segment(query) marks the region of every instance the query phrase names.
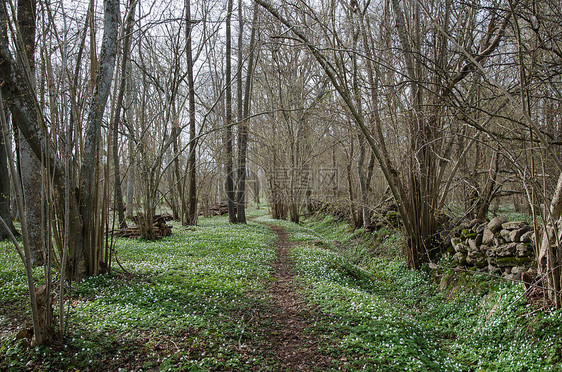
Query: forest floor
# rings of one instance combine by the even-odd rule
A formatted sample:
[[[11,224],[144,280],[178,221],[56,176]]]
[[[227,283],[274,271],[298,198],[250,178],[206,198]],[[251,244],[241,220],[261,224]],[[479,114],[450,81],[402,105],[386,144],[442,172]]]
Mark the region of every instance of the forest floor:
[[[173,236],[155,242],[117,238],[118,258],[130,274],[114,268],[112,274],[90,278],[74,285],[65,306],[68,318],[65,339],[47,347],[30,348],[15,336],[29,323],[25,278],[17,256],[7,242],[0,242],[0,370],[141,371],[303,371],[350,370],[391,371],[562,371],[562,317],[560,312],[534,308],[526,303],[521,286],[492,277],[471,273],[460,274],[450,269],[409,271],[400,257],[401,233],[386,228],[373,234],[351,231],[347,225],[329,218],[308,221],[300,225],[272,219],[261,209],[249,211],[253,219],[248,225],[231,225],[225,217],[202,219],[197,227],[185,227],[175,224]],[[43,269],[33,272],[40,282]]]

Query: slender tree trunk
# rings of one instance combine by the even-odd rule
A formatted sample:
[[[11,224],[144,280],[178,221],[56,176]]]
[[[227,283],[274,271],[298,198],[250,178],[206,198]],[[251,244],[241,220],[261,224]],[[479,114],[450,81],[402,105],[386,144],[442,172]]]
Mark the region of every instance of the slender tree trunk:
[[[129,73],[128,68],[129,64],[132,34],[134,23],[135,7],[138,0],[129,0],[127,18],[125,21],[123,45],[121,65],[121,78],[119,84],[119,88],[115,110],[113,117],[114,121],[112,124],[112,134],[113,138],[112,147],[114,171],[115,173],[114,178],[115,206],[117,209],[120,228],[126,228],[125,211],[123,200],[120,166],[119,151],[119,125],[121,122],[121,115],[125,93],[127,86],[127,78]]]
[[[237,100],[238,138],[238,155],[236,167],[236,203],[237,223],[246,223],[245,210],[245,205],[240,203],[244,200],[245,174],[241,177],[241,165],[246,159],[242,159],[244,148],[244,140],[247,139],[247,127],[245,128],[244,114],[243,89],[243,45],[244,23],[243,5],[242,0],[238,0],[238,22],[239,26],[238,31],[237,59],[238,61],[236,81],[237,87]]]
[[[349,203],[351,216],[352,220],[352,225],[354,229],[360,228],[362,224],[359,220],[361,216],[357,216],[357,209],[355,203],[355,196],[352,177],[352,166],[354,154],[354,148],[353,135],[350,136],[350,141],[349,158],[346,165],[346,172],[348,188]]]
[[[494,195],[494,191],[496,186],[496,182],[499,171],[499,154],[496,150],[492,156],[489,176],[486,182],[484,189],[481,194],[476,203],[476,210],[475,217],[480,220],[484,220],[487,218],[490,205],[492,201]]]
[[[257,22],[258,18],[258,10],[257,3],[254,3],[252,27],[249,47],[250,49],[248,67],[244,91],[244,101],[240,125],[238,135],[238,166],[237,179],[238,183],[237,192],[237,221],[240,223],[246,223],[245,206],[246,202],[247,152],[248,144],[249,118],[252,80],[254,65],[254,54]],[[239,60],[241,60],[241,51],[239,54]],[[241,94],[241,88],[238,93]],[[238,47],[241,49],[241,45]]]
[[[25,140],[23,136],[20,136],[19,155],[18,157],[24,196],[24,211],[27,217],[30,240],[30,251],[32,255],[31,259],[34,266],[40,266],[44,264],[45,260],[44,258],[45,250],[44,244],[47,240],[46,236],[45,221],[46,214],[44,200],[44,191],[41,178],[41,170],[42,166],[40,161]]]
[[[254,196],[254,202],[256,203],[257,207],[257,209],[260,209],[260,179],[258,171],[257,170],[253,172],[254,180],[254,190],[253,188]]]
[[[4,142],[3,136],[0,135],[0,216],[6,223],[10,232],[17,237],[18,234],[12,220],[10,204],[11,200],[11,190],[9,173],[7,151],[10,151],[8,146]],[[9,238],[9,232],[5,231],[4,228],[0,227],[0,241]]]
[[[133,217],[135,205],[134,206],[135,192],[135,177],[137,170],[137,165],[134,140],[129,135],[128,142],[128,149],[127,154],[129,161],[127,175],[126,204],[126,217],[130,219]],[[125,116],[129,127],[132,128],[134,117],[132,106],[133,100],[133,93],[132,78],[129,74],[127,77],[126,101]]]
[[[33,331],[32,346],[38,346],[49,342],[48,336],[45,332],[48,318],[45,311],[41,311],[49,301],[49,296],[44,296],[44,291],[37,291],[33,277],[31,254],[29,247],[29,235],[27,229],[28,225],[23,205],[23,192],[21,186],[21,179],[16,171],[11,153],[7,154],[10,170],[10,172],[14,181],[15,197],[17,208],[20,212],[23,244],[23,250],[20,246],[14,235],[10,233],[8,226],[4,220],[0,217],[0,228],[8,233],[24,265],[25,269],[32,315]],[[8,126],[3,105],[3,94],[0,97],[0,130],[4,143],[10,143]],[[0,21],[7,21],[7,17],[5,4],[1,4],[0,9]],[[7,41],[7,33],[5,28],[2,28],[2,42]],[[2,53],[7,57],[6,49],[2,49]]]
[[[560,292],[562,285],[562,271],[561,267],[562,261],[562,236],[560,228],[562,224],[562,172],[559,176],[554,195],[552,199],[543,231],[542,241],[540,246],[538,260],[538,273],[546,283],[548,288],[552,290],[546,293],[558,308],[562,306],[562,296]],[[535,242],[538,244],[538,237]]]
[[[192,47],[192,22],[191,15],[190,0],[186,0],[185,4],[186,8],[186,24],[187,44],[186,48],[187,54],[187,64],[189,99],[189,138],[188,171],[188,202],[187,215],[184,223],[187,225],[197,225],[197,210],[196,169],[196,151],[197,145],[196,128],[195,88],[194,81]],[[229,55],[226,59],[229,60]]]
[[[360,132],[356,135],[358,136],[359,152],[357,162],[357,169],[360,187],[360,204],[359,208],[360,214],[357,219],[355,227],[359,228],[364,225],[369,223],[369,219],[367,206],[368,196],[367,183],[365,171],[366,145],[365,135]],[[363,116],[363,108],[362,93],[359,86],[359,68],[357,60],[358,57],[356,53],[353,53],[352,58],[352,77],[353,93],[356,105],[359,115]],[[359,37],[360,27],[357,30],[353,32],[353,48],[357,50]]]
[[[368,214],[368,210],[367,206],[368,202],[368,197],[367,182],[365,170],[365,163],[366,149],[365,138],[363,134],[358,132],[359,148],[359,153],[357,161],[357,168],[359,181],[360,191],[360,203],[359,210],[360,216],[357,221],[358,223],[356,227],[359,228],[369,223],[370,218]]]
[[[226,162],[225,166],[226,178],[226,183],[225,185],[227,197],[229,220],[232,224],[237,222],[235,199],[234,181],[233,172],[233,138],[232,107],[232,88],[231,55],[232,51],[231,44],[231,23],[233,4],[233,0],[228,0],[228,5],[226,23],[226,68],[225,72],[226,92],[225,102],[226,108],[226,114],[225,118],[226,122],[226,135],[225,139],[226,145]]]
[[[173,208],[173,219],[185,221],[185,213],[186,205],[185,196],[183,192],[185,180],[182,176],[180,168],[181,131],[179,123],[179,120],[175,103],[172,103],[173,107],[173,115],[172,113],[173,121],[172,133],[173,141],[172,146],[173,158],[173,168],[171,172],[170,179],[173,183],[171,189],[173,194],[172,197],[174,207]]]
[[[80,213],[83,217],[84,242],[73,257],[73,261],[76,279],[80,279],[90,275],[96,275],[99,270],[99,262],[95,262],[101,247],[96,244],[97,227],[95,223],[99,212],[98,197],[98,186],[99,168],[98,161],[101,139],[101,125],[113,78],[117,50],[119,7],[119,0],[104,0],[104,33],[101,48],[101,53],[94,91],[88,115],[80,182]]]
[[[42,165],[40,159],[34,153],[24,136],[19,134],[19,154],[18,158],[24,197],[24,208],[29,226],[31,259],[33,265],[38,266],[45,264],[44,255],[45,249],[44,244],[47,240],[45,225],[46,217],[44,191],[42,187],[41,172]],[[36,0],[19,0],[17,6],[17,21],[23,45],[18,45],[19,53],[24,59],[22,68],[26,70],[29,83],[34,86],[36,35]]]

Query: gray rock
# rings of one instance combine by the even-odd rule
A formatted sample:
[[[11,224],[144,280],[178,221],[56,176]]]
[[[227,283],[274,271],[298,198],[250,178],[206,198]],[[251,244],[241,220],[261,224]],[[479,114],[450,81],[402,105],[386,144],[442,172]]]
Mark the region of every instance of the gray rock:
[[[500,232],[501,237],[507,242],[512,242],[511,237],[511,231],[506,229],[502,229]]]
[[[490,248],[489,246],[485,245],[481,245],[479,248],[479,249],[482,253],[486,255],[488,251]]]
[[[459,252],[457,252],[453,257],[454,260],[461,266],[465,266],[467,263],[467,259],[466,255]]]
[[[528,227],[528,224],[524,221],[509,221],[511,222],[506,222],[502,224],[502,228],[508,230],[515,230],[523,228],[526,226]]]
[[[475,263],[476,266],[481,269],[487,267],[487,260],[485,256],[484,255],[480,255],[477,259]]]
[[[534,239],[534,235],[533,231],[526,231],[520,238],[520,242],[525,243],[532,243]]]
[[[497,216],[490,221],[487,226],[488,229],[495,233],[495,232],[499,231],[502,227],[502,224],[506,223],[507,221],[504,217],[498,216]]]
[[[477,253],[479,254],[469,254],[466,258],[466,260],[467,264],[475,266],[479,268],[481,268],[487,265],[487,261],[485,256],[484,255]]]
[[[475,238],[476,245],[478,246],[482,245],[483,238],[483,234],[482,233],[478,233],[476,237]]]
[[[528,231],[529,231],[529,226],[525,226],[525,227],[516,230],[512,230],[510,234],[510,238],[512,242],[520,242],[520,239],[522,235]]]
[[[478,257],[483,255],[478,251],[469,251],[467,255],[467,260],[469,259],[474,260]]]
[[[456,237],[450,239],[451,243],[452,246],[455,251],[458,251],[457,248],[458,245],[462,243],[462,240],[460,238]]]
[[[493,243],[494,238],[494,234],[491,229],[486,228],[483,232],[483,236],[482,243],[488,245],[492,243]]]
[[[521,244],[517,244],[516,249],[516,255],[517,257],[521,257],[532,256],[533,254],[534,253],[531,245],[523,243],[519,243]]]
[[[501,236],[499,237],[495,237],[493,241],[493,245],[496,246],[500,246],[506,244],[507,242]]]
[[[468,251],[471,252],[479,252],[479,246],[476,241],[475,239],[469,239],[468,242]]]
[[[489,254],[490,256],[495,257],[504,257],[515,256],[518,243],[510,243],[508,244],[502,245],[497,247],[489,250],[493,252],[493,255]]]
[[[489,264],[488,266],[488,270],[490,273],[499,274],[503,271],[502,270],[496,266],[494,265]]]
[[[462,243],[459,243],[455,249],[455,251],[460,253],[465,254],[468,252],[468,246],[466,244]]]
[[[483,233],[486,228],[488,224],[489,223],[483,223],[481,224],[476,227],[475,232],[480,233],[478,234]]]

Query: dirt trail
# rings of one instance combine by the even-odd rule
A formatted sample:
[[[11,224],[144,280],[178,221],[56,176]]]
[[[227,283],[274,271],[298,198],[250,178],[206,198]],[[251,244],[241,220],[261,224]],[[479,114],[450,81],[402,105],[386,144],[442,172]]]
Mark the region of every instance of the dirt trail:
[[[278,252],[277,260],[273,263],[274,273],[274,281],[268,290],[273,302],[274,309],[268,317],[273,326],[265,331],[274,358],[286,371],[319,370],[330,365],[330,358],[319,353],[317,340],[304,330],[314,321],[314,315],[311,311],[300,299],[293,285],[293,275],[291,271],[291,261],[289,255],[289,249],[293,244],[288,240],[286,232],[278,226],[268,225],[279,237],[276,247]]]

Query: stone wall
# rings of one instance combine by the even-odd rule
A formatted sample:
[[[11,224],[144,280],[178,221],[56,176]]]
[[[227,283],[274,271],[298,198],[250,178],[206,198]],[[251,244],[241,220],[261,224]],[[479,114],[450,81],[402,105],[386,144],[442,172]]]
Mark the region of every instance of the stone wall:
[[[461,226],[458,233],[451,240],[452,246],[455,252],[453,258],[459,266],[474,270],[499,274],[511,279],[520,280],[525,272],[532,273],[536,265],[535,260],[535,250],[533,244],[533,231],[525,221],[516,221],[508,222],[504,217],[496,217],[489,222],[481,223],[477,221]]]

